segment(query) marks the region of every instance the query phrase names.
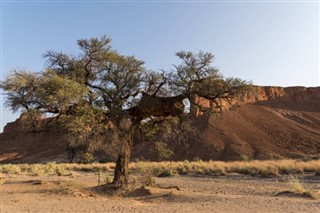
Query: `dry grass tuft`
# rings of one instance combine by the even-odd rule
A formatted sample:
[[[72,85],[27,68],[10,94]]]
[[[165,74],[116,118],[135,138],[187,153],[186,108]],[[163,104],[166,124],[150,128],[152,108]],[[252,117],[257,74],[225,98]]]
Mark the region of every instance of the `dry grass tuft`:
[[[69,195],[85,197],[91,195],[91,192],[88,190],[81,184],[75,181],[60,181],[62,182],[58,182],[56,186],[52,191],[52,193],[60,195]]]
[[[317,199],[319,198],[319,193],[318,193],[315,191],[307,189],[305,187],[298,179],[291,175],[290,174],[289,183],[289,189],[290,190],[277,193],[277,195],[287,195],[303,197]]]
[[[318,199],[319,195],[316,191],[306,189],[302,183],[297,179],[292,176],[290,176],[290,180],[291,179],[289,183],[290,184],[291,192],[295,193],[296,194],[301,195],[306,197]]]
[[[5,164],[0,166],[0,170],[2,173],[9,174],[19,174],[21,173],[21,169],[20,165],[10,164]]]

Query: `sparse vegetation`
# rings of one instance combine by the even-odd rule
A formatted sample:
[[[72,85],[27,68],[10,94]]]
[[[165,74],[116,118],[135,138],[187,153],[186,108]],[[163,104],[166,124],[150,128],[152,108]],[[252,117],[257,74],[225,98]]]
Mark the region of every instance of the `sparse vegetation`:
[[[305,197],[316,199],[318,199],[320,194],[315,191],[310,189],[308,189],[296,178],[292,175],[290,175],[289,178],[289,191],[286,191],[280,192],[276,195],[296,195],[300,196]]]
[[[129,169],[131,173],[135,174],[147,172],[155,176],[162,174],[170,174],[168,176],[175,174],[185,175],[189,174],[210,175],[224,175],[232,173],[236,173],[250,175],[259,175],[268,177],[274,175],[278,176],[280,175],[297,174],[313,172],[317,176],[320,172],[320,160],[312,160],[308,161],[296,160],[291,160],[261,161],[255,160],[247,162],[241,161],[226,162],[218,161],[192,161],[190,162],[186,160],[181,162],[146,162],[148,161],[134,162],[130,163]],[[8,164],[0,165],[0,172],[7,174],[17,174],[40,175],[56,175],[60,176],[67,175],[73,171],[79,171],[101,173],[101,183],[104,176],[110,182],[110,176],[109,172],[114,169],[115,165],[114,163],[106,163],[102,164],[98,163],[86,164],[66,164],[48,163],[46,164]]]
[[[154,149],[157,156],[158,160],[166,160],[173,156],[173,151],[169,149],[166,143],[159,141],[154,143]]]
[[[88,152],[85,153],[80,156],[80,163],[87,164],[92,163],[94,162],[94,158],[93,154],[92,154]]]
[[[75,195],[79,194],[80,195],[84,195],[81,193],[85,193],[89,192],[85,190],[85,187],[81,184],[75,181],[61,181],[63,182],[58,182],[54,190],[53,189],[53,193],[61,195]]]
[[[300,183],[300,181],[292,176],[291,176],[289,184],[290,186],[290,190],[291,188],[292,192],[299,194],[303,194],[307,192],[307,191],[304,186]]]
[[[144,186],[151,186],[155,184],[155,180],[153,175],[151,171],[144,171],[146,172],[142,172],[138,180],[141,185]]]
[[[240,161],[244,161],[247,162],[251,160],[250,158],[251,157],[245,154],[244,154],[240,156]]]
[[[2,173],[13,174],[19,174],[21,171],[21,169],[19,165],[7,164],[3,165],[1,165],[1,171]]]
[[[174,175],[174,170],[170,169],[163,169],[159,175],[157,176],[160,177],[170,177]]]

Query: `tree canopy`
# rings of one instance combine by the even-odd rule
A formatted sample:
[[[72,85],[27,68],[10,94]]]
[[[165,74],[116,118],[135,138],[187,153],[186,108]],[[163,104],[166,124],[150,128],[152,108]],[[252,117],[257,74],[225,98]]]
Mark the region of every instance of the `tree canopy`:
[[[25,116],[34,115],[42,116],[49,113],[55,115],[57,122],[73,137],[72,145],[92,143],[93,141],[116,142],[117,152],[117,162],[115,171],[114,184],[125,184],[128,180],[128,165],[133,141],[139,130],[140,137],[152,141],[155,135],[159,134],[160,129],[168,128],[164,121],[185,114],[185,104],[182,100],[189,100],[190,104],[200,108],[204,111],[210,113],[214,109],[199,107],[194,101],[195,95],[212,100],[219,99],[228,99],[248,89],[251,84],[238,78],[224,78],[212,64],[214,57],[211,53],[201,51],[197,53],[182,51],[175,53],[182,62],[171,70],[158,72],[147,70],[144,66],[144,62],[133,56],[122,55],[112,48],[110,38],[103,36],[99,38],[81,39],[77,42],[81,53],[76,57],[60,52],[49,51],[43,55],[48,65],[43,71],[38,73],[22,70],[16,70],[0,83],[0,87],[6,92],[6,105],[14,111],[23,111]],[[184,122],[174,122],[171,128],[183,128]],[[158,143],[154,146],[161,150],[165,148],[164,144]],[[164,155],[170,155],[169,151]],[[180,132],[180,136],[184,134]]]

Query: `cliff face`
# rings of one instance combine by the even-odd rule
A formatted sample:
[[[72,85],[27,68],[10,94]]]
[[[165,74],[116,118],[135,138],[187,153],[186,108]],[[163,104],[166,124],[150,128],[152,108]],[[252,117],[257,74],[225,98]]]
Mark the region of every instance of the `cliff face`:
[[[203,107],[208,108],[212,105],[215,106],[222,106],[221,108],[217,108],[216,112],[229,110],[231,107],[235,106],[249,103],[266,102],[280,103],[281,102],[289,102],[294,104],[299,103],[301,104],[318,103],[320,102],[320,87],[283,87],[261,86],[254,86],[252,91],[246,93],[237,98],[234,98],[228,101],[224,100],[218,100],[214,102],[211,100],[199,97],[195,97],[194,102]],[[203,114],[197,107],[191,108],[191,113],[195,115],[195,116],[199,116]]]
[[[66,140],[64,136],[62,131],[56,130],[46,131],[48,130],[40,130],[36,129],[36,131],[26,132],[22,125],[19,118],[14,122],[8,123],[4,128],[4,132],[0,134],[0,162],[20,162],[24,163],[43,162],[55,161],[58,162],[62,161],[67,162],[66,145]],[[44,126],[41,123],[40,126]]]
[[[316,155],[320,153],[320,87],[311,88],[301,87],[265,87],[255,86],[253,91],[245,94],[241,97],[227,102],[222,102],[221,112],[209,117],[202,115],[196,107],[190,110],[197,118],[194,123],[200,131],[201,139],[188,144],[188,148],[175,147],[173,156],[171,160],[181,160],[197,158],[205,160],[238,160],[242,154],[254,159],[266,159],[300,157],[307,155]],[[19,121],[7,124],[0,136],[0,162],[28,162],[67,161],[66,146],[66,139],[61,130],[24,133]],[[149,152],[150,144],[139,144],[133,148],[132,158],[153,159]],[[206,107],[210,106],[210,100],[196,97],[197,103]]]

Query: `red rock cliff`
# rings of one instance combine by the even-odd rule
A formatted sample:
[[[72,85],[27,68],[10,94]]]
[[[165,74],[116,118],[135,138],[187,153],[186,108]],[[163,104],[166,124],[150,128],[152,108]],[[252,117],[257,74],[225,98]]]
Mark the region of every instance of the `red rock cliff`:
[[[254,86],[252,91],[246,93],[237,98],[233,98],[233,99],[229,101],[223,100],[216,100],[216,102],[212,102],[211,100],[199,97],[195,97],[194,102],[204,107],[209,108],[211,103],[215,106],[219,105],[223,107],[216,110],[218,111],[225,111],[229,109],[233,106],[248,103],[264,102],[268,101],[277,102],[289,102],[287,101],[298,103],[302,103],[306,102],[313,103],[320,103],[320,87],[284,87],[262,86]],[[204,114],[196,107],[194,107],[190,110],[193,115],[198,116]]]

